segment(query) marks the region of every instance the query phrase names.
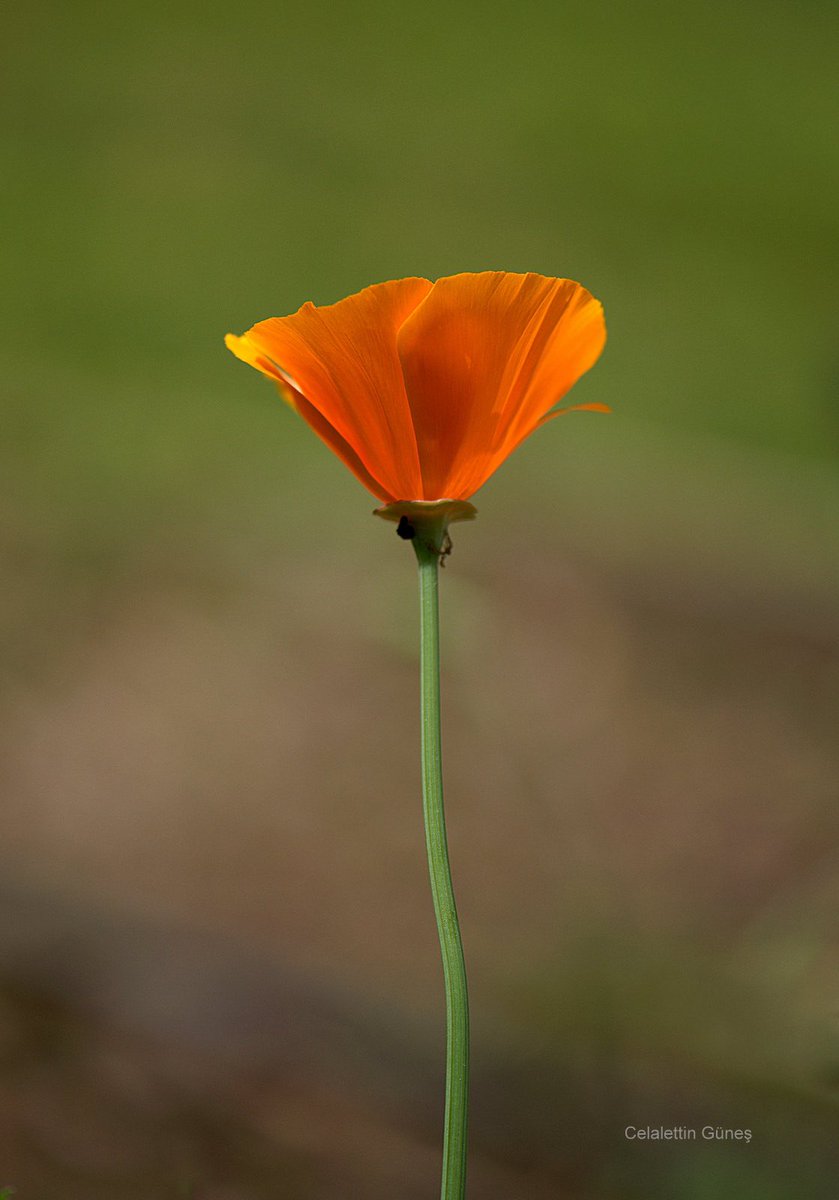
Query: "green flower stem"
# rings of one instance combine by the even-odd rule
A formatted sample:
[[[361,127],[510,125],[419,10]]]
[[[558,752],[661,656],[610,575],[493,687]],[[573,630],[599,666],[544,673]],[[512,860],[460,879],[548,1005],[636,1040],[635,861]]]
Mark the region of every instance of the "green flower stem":
[[[419,565],[421,620],[421,725],[423,808],[430,879],[444,971],[447,1019],[446,1085],[441,1200],[464,1200],[466,1172],[469,1069],[469,1020],[466,970],[449,863],[443,801],[441,750],[438,578],[439,542],[437,538],[425,539],[418,530],[413,542]]]

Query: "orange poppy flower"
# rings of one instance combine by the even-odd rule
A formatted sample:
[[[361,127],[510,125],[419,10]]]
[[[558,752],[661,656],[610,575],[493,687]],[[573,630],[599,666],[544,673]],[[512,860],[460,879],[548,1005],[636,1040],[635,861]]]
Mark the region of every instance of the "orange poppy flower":
[[[485,272],[461,274],[439,279],[407,278],[374,285],[333,305],[318,307],[306,302],[294,315],[261,321],[242,336],[226,335],[226,345],[235,355],[273,380],[284,398],[367,487],[384,502],[466,501],[529,434],[551,417],[570,410],[555,405],[599,357],[606,338],[602,305],[577,282],[531,274]],[[590,402],[575,408],[608,412],[607,406]]]

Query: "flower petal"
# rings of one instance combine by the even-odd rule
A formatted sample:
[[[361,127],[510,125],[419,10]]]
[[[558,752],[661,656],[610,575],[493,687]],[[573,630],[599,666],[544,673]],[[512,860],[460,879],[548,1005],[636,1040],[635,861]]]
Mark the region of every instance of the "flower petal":
[[[308,302],[294,315],[256,323],[231,350],[275,380],[282,389],[293,389],[291,403],[333,449],[337,448],[311,416],[314,410],[352,453],[368,476],[378,482],[373,494],[398,499],[421,497],[421,480],[416,440],[396,346],[397,331],[432,286],[426,279],[408,278],[374,285],[331,306],[317,307]],[[293,400],[293,394],[304,397],[310,409]]]
[[[573,281],[530,274],[489,272],[441,278],[399,330],[398,347],[417,437],[425,499],[470,497],[599,356],[606,336],[601,307],[585,289]]]
[[[295,398],[297,394],[294,388],[282,374],[277,365],[259,351],[256,345],[247,334],[240,337],[229,332],[225,337],[225,345],[237,358],[260,371],[270,379],[275,382],[282,397],[293,409],[297,410]]]
[[[570,280],[556,280],[562,285],[550,299],[541,314],[533,339],[505,401],[505,407],[509,418],[507,435],[501,448],[499,462],[504,460],[527,436],[548,419],[572,411],[610,411],[608,406],[593,402],[561,408],[556,406],[575,383],[599,358],[606,341],[606,331],[602,306],[584,287]]]
[[[225,344],[239,359],[253,366],[275,382],[282,398],[300,415],[320,438],[345,464],[371,493],[389,503],[396,499],[368,471],[357,454],[349,444],[307,399],[291,385],[272,361],[259,353],[247,335],[240,337],[228,333],[225,338]]]

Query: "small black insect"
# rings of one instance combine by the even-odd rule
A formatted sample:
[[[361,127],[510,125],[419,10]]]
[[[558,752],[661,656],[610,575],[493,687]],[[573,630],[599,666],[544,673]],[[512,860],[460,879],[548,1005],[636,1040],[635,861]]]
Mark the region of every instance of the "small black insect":
[[[410,540],[414,538],[415,534],[415,529],[406,515],[402,515],[399,520],[396,530],[398,536],[403,539]]]

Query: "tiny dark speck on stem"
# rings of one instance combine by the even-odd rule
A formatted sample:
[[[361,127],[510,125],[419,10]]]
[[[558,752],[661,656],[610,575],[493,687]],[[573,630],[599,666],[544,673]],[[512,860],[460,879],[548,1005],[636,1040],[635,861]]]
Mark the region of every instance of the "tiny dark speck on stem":
[[[415,528],[404,514],[402,515],[397,525],[396,532],[399,537],[406,540],[410,540],[414,538],[415,534]]]

